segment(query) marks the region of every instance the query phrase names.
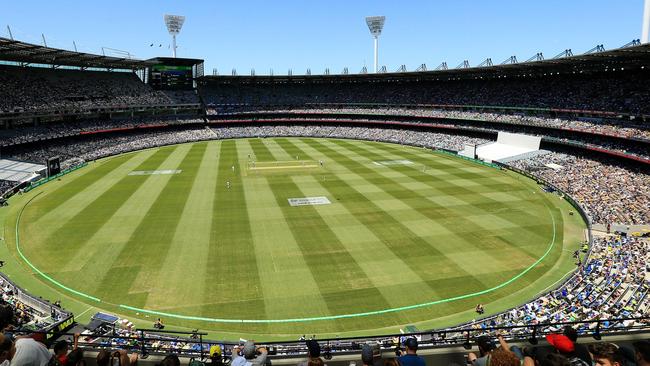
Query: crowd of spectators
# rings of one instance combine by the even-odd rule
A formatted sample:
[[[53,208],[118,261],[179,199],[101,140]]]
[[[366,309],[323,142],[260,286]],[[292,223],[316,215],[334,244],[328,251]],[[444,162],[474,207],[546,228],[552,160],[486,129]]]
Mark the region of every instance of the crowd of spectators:
[[[425,132],[406,130],[340,126],[328,126],[310,125],[306,126],[292,125],[279,125],[263,126],[230,127],[212,128],[217,138],[221,139],[247,137],[305,136],[316,137],[346,138],[388,142],[432,148],[438,148],[457,151],[462,150],[466,144],[479,144],[488,142],[488,140],[460,135],[454,135],[430,132]]]
[[[468,111],[448,109],[424,108],[384,107],[374,107],[370,108],[352,107],[329,108],[321,107],[298,107],[289,109],[275,109],[268,111],[257,111],[253,113],[279,113],[324,114],[345,114],[384,115],[423,117],[431,117],[445,119],[454,119],[488,121],[565,129],[582,131],[628,138],[642,138],[650,141],[650,125],[642,121],[638,122],[628,120],[589,118],[563,118],[528,115],[521,113],[494,113],[479,111]],[[216,114],[215,109],[209,109],[207,114]],[[240,114],[249,114],[254,112],[243,112]]]
[[[43,329],[60,320],[57,312],[47,311],[44,306],[37,307],[27,302],[21,301],[18,295],[18,288],[13,284],[1,277],[0,278],[0,291],[1,295],[0,306],[0,324],[5,323],[13,329],[27,329],[36,330]]]
[[[43,162],[50,156],[60,156],[62,163],[62,167],[70,167],[70,160],[77,162],[82,161],[91,161],[104,157],[137,150],[160,146],[210,139],[214,137],[211,131],[203,127],[191,127],[186,129],[176,130],[148,130],[142,131],[138,130],[109,136],[99,135],[89,135],[71,140],[60,141],[56,140],[45,141],[36,147],[21,148],[12,152],[9,157],[20,161]]]
[[[471,327],[478,331],[492,327],[511,326],[539,325],[538,332],[560,332],[561,327],[543,324],[548,323],[600,320],[603,331],[641,324],[648,324],[648,320],[643,321],[631,320],[616,322],[609,320],[619,318],[634,318],[647,316],[650,306],[650,250],[648,239],[612,235],[594,238],[587,261],[581,265],[573,276],[560,287],[545,294],[532,301],[503,313],[461,325],[450,330]],[[589,329],[595,329],[596,322],[577,326],[578,333],[583,333]],[[525,335],[531,332],[531,328],[519,328],[520,335]]]
[[[176,104],[196,104],[200,103],[200,99],[195,90],[163,90],[162,92],[171,100]]]
[[[228,111],[264,109],[276,105],[300,106],[309,103],[332,103],[351,104],[355,103],[416,104],[494,106],[526,108],[551,108],[629,113],[636,115],[650,113],[650,93],[647,86],[650,73],[649,69],[635,70],[627,69],[623,71],[579,74],[546,75],[532,76],[528,75],[512,76],[505,78],[461,78],[454,80],[430,80],[387,77],[383,80],[369,77],[367,81],[357,78],[331,78],[308,82],[281,79],[276,82],[263,79],[259,83],[254,79],[247,83],[233,82],[228,78],[206,78],[199,81],[199,90],[205,103]]]
[[[11,189],[17,185],[17,182],[4,180],[0,180],[0,196],[1,198],[4,194],[6,192]]]
[[[67,70],[47,68],[25,68],[10,66],[0,66],[0,114],[4,112],[45,111],[61,109],[88,109],[86,108],[173,104],[172,100],[164,94],[154,90],[142,82],[133,72],[110,72]]]
[[[380,123],[396,123],[423,124],[445,127],[450,127],[465,131],[477,131],[497,133],[502,132],[518,133],[542,137],[544,141],[550,141],[563,144],[578,144],[585,147],[604,149],[642,158],[650,159],[650,153],[648,149],[650,145],[650,139],[639,144],[639,141],[608,134],[576,134],[569,130],[555,129],[540,130],[539,127],[548,127],[541,125],[537,125],[529,123],[503,123],[497,126],[493,121],[474,118],[469,119],[449,117],[444,120],[423,120],[411,115],[395,115],[395,120],[391,120],[388,115],[377,113],[378,118],[373,118],[373,114],[365,114],[355,113],[351,114],[335,113],[317,116],[313,113],[292,113],[275,112],[247,113],[219,117],[219,121],[234,121],[248,118],[253,119],[291,121],[298,123],[319,123],[319,121],[340,121],[340,123],[363,123],[367,122]],[[359,116],[349,117],[354,114],[359,114]]]
[[[509,163],[513,166],[531,173],[558,187],[578,201],[591,218],[593,223],[608,224],[616,223],[627,224],[650,224],[650,176],[631,167],[624,167],[580,156],[552,152],[551,153]]]
[[[157,116],[155,117],[134,117],[118,119],[99,119],[49,123],[43,123],[37,126],[23,126],[19,128],[0,130],[0,146],[7,146],[56,138],[74,136],[85,133],[114,129],[120,129],[166,125],[175,125],[193,123],[203,123],[202,119],[197,117]]]

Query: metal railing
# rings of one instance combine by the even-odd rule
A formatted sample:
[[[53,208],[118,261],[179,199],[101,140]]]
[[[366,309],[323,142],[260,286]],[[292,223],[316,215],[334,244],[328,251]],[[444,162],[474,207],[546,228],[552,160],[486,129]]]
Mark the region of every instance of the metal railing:
[[[462,346],[469,349],[476,338],[483,335],[494,336],[501,333],[506,340],[513,342],[528,342],[534,345],[547,334],[560,333],[566,325],[576,329],[581,336],[590,336],[597,340],[608,336],[625,334],[629,335],[650,332],[650,316],[631,318],[602,319],[562,322],[544,322],[521,325],[496,326],[477,329],[470,327],[455,329],[442,329],[404,334],[400,333],[380,336],[364,336],[344,338],[334,338],[318,339],[324,357],[354,353],[359,351],[362,344],[368,343],[380,345],[383,350],[388,351],[400,346],[405,338],[415,337],[419,340],[419,349],[454,347]],[[117,330],[113,328],[103,333],[80,334],[79,347],[85,350],[120,349],[138,353],[145,358],[149,355],[168,354],[172,353],[187,357],[208,358],[211,346],[218,345],[221,349],[221,355],[226,362],[230,359],[233,347],[241,342],[205,340],[207,333],[167,331],[151,329]],[[270,357],[282,358],[303,357],[308,353],[304,339],[295,341],[281,341],[259,342],[258,345],[268,347]],[[59,333],[60,336],[71,337],[73,333]]]

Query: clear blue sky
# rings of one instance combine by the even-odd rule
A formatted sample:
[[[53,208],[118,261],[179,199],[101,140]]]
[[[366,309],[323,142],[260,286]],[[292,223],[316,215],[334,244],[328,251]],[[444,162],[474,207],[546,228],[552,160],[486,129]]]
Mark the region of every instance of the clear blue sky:
[[[371,70],[373,59],[372,40],[364,20],[368,15],[385,15],[387,19],[380,41],[380,64],[393,71],[404,63],[410,71],[425,63],[431,70],[445,60],[452,68],[467,58],[473,66],[490,56],[496,64],[514,54],[522,61],[541,50],[549,58],[568,47],[579,54],[602,42],[606,48],[614,48],[640,37],[643,0],[431,0],[427,1],[395,0],[331,0],[327,1],[307,0],[239,0],[222,1],[164,0],[53,1],[35,0],[31,1],[3,1],[0,17],[0,35],[7,37],[6,24],[10,25],[15,38],[34,43],[41,43],[41,33],[45,34],[49,46],[70,49],[74,40],[80,51],[100,53],[102,46],[131,51],[138,58],[167,56],[172,52],[167,48],[170,41],[163,20],[163,13],[186,15],[187,19],[178,39],[178,57],[205,58],[206,75],[216,67],[222,75],[235,67],[240,74],[248,74],[253,67],[257,74],[267,74],[272,67],[276,74],[285,74],[289,68],[302,75],[309,66],[313,73],[322,73],[326,67],[337,74],[346,66],[353,72],[358,72],[366,64]]]

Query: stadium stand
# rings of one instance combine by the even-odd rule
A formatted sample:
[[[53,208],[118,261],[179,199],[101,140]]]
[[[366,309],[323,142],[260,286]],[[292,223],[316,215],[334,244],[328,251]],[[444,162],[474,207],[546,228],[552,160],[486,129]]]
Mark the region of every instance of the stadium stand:
[[[611,161],[602,162],[583,156],[569,155],[556,152],[549,154],[518,161],[511,163],[514,167],[528,171],[559,187],[564,191],[576,198],[587,211],[594,223],[614,223],[645,224],[650,223],[650,203],[649,205],[650,180],[647,175],[630,167],[625,168],[616,165]]]
[[[332,107],[328,108],[315,105],[314,106],[289,109],[276,109],[265,111],[259,111],[254,113],[301,113],[306,115],[315,114],[325,114],[336,115],[343,114],[384,115],[426,117],[433,117],[443,119],[455,119],[500,122],[533,126],[553,127],[570,131],[581,131],[628,138],[641,138],[650,140],[650,131],[643,121],[624,121],[616,119],[588,118],[579,119],[567,117],[549,117],[519,114],[497,113],[449,109],[451,110],[429,108],[413,107],[409,108],[372,106],[368,105],[363,107]],[[209,109],[207,114],[217,114],[216,109]],[[253,112],[243,112],[240,114],[250,114]]]
[[[222,112],[257,110],[274,106],[303,106],[309,103],[336,103],[340,104],[375,103],[396,105],[405,104],[427,104],[469,106],[489,106],[527,108],[549,108],[612,112],[636,115],[649,114],[648,104],[650,97],[646,88],[649,72],[645,69],[591,73],[555,73],[547,75],[515,74],[503,79],[486,73],[482,76],[471,75],[459,80],[450,80],[444,75],[432,74],[431,79],[438,78],[445,80],[424,80],[424,75],[414,80],[410,78],[390,75],[382,79],[349,77],[275,79],[236,77],[213,77],[207,76],[200,81],[199,88],[206,104]],[[278,83],[283,83],[280,91]]]
[[[24,68],[12,66],[1,66],[0,71],[0,82],[4,86],[0,92],[0,113],[30,111],[41,111],[54,110],[62,108],[76,108],[81,109],[103,107],[133,105],[156,105],[173,103],[171,99],[162,93],[153,90],[142,82],[135,74],[126,72],[109,72],[66,70],[39,68]]]

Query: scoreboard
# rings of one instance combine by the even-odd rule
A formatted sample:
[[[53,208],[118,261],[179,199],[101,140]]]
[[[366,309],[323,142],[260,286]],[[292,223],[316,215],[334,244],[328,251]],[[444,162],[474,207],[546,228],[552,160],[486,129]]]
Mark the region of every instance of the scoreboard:
[[[203,75],[203,60],[194,59],[160,57],[148,60],[151,63],[147,71],[147,83],[153,88],[159,90],[190,90],[194,89],[194,79]]]
[[[152,65],[150,73],[150,85],[155,89],[187,90],[193,88],[193,75],[192,66],[155,65]]]

